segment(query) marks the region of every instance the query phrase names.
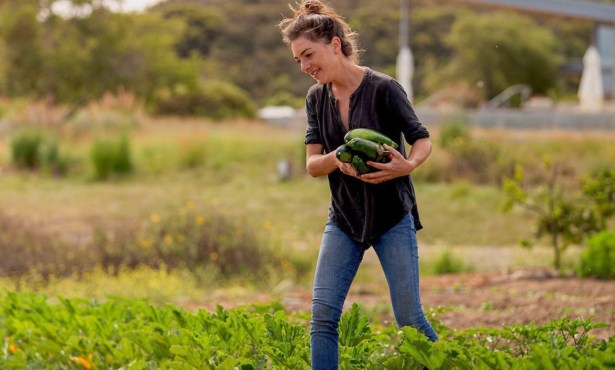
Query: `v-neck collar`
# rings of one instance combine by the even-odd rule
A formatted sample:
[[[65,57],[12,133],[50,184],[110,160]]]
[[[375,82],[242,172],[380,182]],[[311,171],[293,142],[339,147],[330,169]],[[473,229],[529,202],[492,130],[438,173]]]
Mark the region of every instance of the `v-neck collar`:
[[[368,67],[364,67],[364,72],[361,81],[355,90],[349,95],[350,102],[352,102],[354,96],[356,96],[362,89],[366,82],[367,78],[371,75],[371,71]],[[329,98],[333,103],[337,103],[337,99],[334,94],[333,91],[332,87],[332,83],[327,83],[326,86]]]

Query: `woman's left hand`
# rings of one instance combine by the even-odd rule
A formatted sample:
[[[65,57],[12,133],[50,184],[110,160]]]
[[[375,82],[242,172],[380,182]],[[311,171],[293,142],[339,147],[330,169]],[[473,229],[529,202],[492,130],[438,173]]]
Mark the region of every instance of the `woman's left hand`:
[[[361,175],[360,179],[368,183],[377,184],[394,179],[395,178],[409,175],[414,169],[412,163],[405,158],[399,151],[388,145],[384,144],[385,149],[390,152],[391,158],[390,162],[386,163],[382,163],[370,161],[367,162],[368,165],[378,170],[378,171],[373,172]]]

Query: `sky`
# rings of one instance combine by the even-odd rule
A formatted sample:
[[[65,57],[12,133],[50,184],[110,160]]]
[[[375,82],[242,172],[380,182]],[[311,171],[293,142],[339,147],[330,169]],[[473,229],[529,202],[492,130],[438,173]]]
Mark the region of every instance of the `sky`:
[[[156,3],[162,1],[160,0],[125,0],[123,1],[122,10],[125,11],[139,11],[143,10],[148,7],[153,5]]]
[[[105,1],[110,9],[116,11],[133,12],[137,11],[141,11],[163,0],[102,0]],[[60,1],[54,4],[54,11],[60,14],[78,14],[81,12],[75,9],[69,10],[68,1]]]

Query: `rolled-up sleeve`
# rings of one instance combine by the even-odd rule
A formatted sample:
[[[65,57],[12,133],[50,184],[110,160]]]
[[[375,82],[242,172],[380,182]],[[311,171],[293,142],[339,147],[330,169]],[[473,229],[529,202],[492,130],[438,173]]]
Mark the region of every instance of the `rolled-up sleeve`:
[[[310,95],[308,93],[308,98],[306,100],[306,105],[307,125],[305,139],[304,144],[322,144],[320,129],[318,123],[316,108],[315,108],[313,100],[309,98]]]
[[[388,103],[390,108],[390,112],[394,115],[394,121],[399,125],[400,129],[404,136],[406,141],[411,145],[418,140],[424,138],[428,138],[430,135],[426,127],[422,125],[410,103],[405,92],[400,84],[394,80],[390,80],[388,92]]]

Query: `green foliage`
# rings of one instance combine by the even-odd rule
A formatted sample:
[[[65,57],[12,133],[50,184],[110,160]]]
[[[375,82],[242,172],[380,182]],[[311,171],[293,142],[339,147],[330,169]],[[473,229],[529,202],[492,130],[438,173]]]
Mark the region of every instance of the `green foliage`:
[[[122,176],[127,175],[133,172],[133,164],[131,155],[130,142],[128,135],[125,134],[116,139],[99,137],[94,142],[90,151],[92,165],[94,172],[94,176],[96,180],[106,180],[114,176]]]
[[[12,161],[17,168],[30,169],[35,169],[39,167],[41,161],[40,148],[42,147],[43,139],[41,132],[29,131],[24,131],[14,136],[11,143],[12,155]]]
[[[606,219],[612,215],[612,208],[611,201],[613,192],[612,175],[606,175],[611,171],[599,172],[585,180],[586,184],[584,190],[587,196],[576,196],[567,192],[560,182],[561,172],[561,167],[552,163],[548,158],[544,158],[545,176],[544,183],[532,190],[527,190],[522,186],[523,178],[523,170],[518,166],[514,177],[505,180],[504,187],[506,198],[504,207],[505,211],[511,210],[515,205],[519,205],[532,214],[536,215],[535,234],[536,238],[548,237],[554,256],[554,267],[559,270],[561,266],[561,255],[570,244],[580,244],[588,237],[603,229],[606,225]]]
[[[152,102],[154,113],[162,115],[199,116],[212,118],[219,120],[227,118],[235,118],[239,117],[250,118],[255,116],[256,109],[254,104],[249,97],[244,91],[230,83],[221,81],[207,81],[193,88],[178,85],[171,89],[163,89],[158,91]]]
[[[272,279],[281,278],[300,279],[299,273],[305,273],[306,268],[301,266],[301,260],[288,258],[288,252],[277,248],[276,240],[272,238],[265,224],[260,230],[253,223],[238,216],[232,216],[224,209],[216,204],[217,200],[213,200],[209,207],[196,207],[194,203],[188,202],[182,207],[175,207],[165,212],[152,214],[144,223],[129,225],[107,222],[96,225],[95,237],[91,249],[97,252],[93,254],[102,267],[113,275],[124,268],[134,269],[139,266],[146,266],[173,271],[187,271],[201,281],[250,281],[255,284],[266,284]]]
[[[587,197],[593,201],[594,205],[594,209],[593,210],[597,218],[598,228],[603,229],[607,228],[607,220],[611,217],[615,215],[615,170],[603,168],[595,171],[589,176],[583,179],[584,184],[582,190]]]
[[[280,305],[250,306],[228,309],[218,306],[214,312],[200,310],[189,312],[174,305],[154,306],[144,301],[114,298],[103,301],[57,297],[54,304],[47,297],[30,293],[4,293],[0,302],[0,336],[5,340],[0,358],[0,367],[7,370],[30,368],[121,368],[129,364],[132,368],[213,369],[263,369],[268,368],[309,369],[309,332],[305,326],[296,322],[299,315],[285,313]],[[597,369],[613,367],[614,362],[615,340],[595,341],[589,331],[605,326],[588,320],[554,320],[543,326],[517,325],[496,329],[471,329],[455,332],[435,343],[430,342],[414,328],[404,327],[399,331],[393,325],[374,329],[365,326],[366,317],[356,305],[342,315],[352,346],[340,345],[340,369],[420,369],[424,366],[435,369],[537,369],[554,368]]]
[[[462,117],[458,117],[445,122],[438,133],[438,144],[446,151],[448,162],[446,170],[438,169],[432,170],[442,172],[439,176],[445,180],[450,181],[462,179],[481,184],[492,183],[499,183],[502,177],[509,175],[512,159],[504,156],[502,148],[492,141],[483,139],[474,139],[468,121]]]
[[[448,121],[443,124],[439,132],[438,140],[438,144],[444,149],[448,149],[456,145],[460,142],[465,142],[471,140],[471,133],[470,129],[469,124],[466,119],[460,118],[456,118]]]
[[[68,159],[60,154],[58,142],[42,131],[38,130],[25,129],[19,131],[12,137],[11,144],[11,154],[12,162],[16,168],[20,169],[33,170],[43,169],[57,175],[63,175],[67,173],[69,164]]]
[[[277,24],[288,12],[288,1],[276,0],[252,1],[245,0],[163,1],[142,13],[115,13],[106,8],[107,2],[87,0],[73,1],[84,11],[72,18],[54,14],[53,2],[29,1],[4,1],[0,6],[0,89],[9,97],[50,97],[55,101],[77,106],[111,92],[124,88],[150,104],[160,89],[172,89],[177,85],[195,86],[200,78],[207,80],[220,79],[244,89],[253,101],[262,104],[282,91],[290,93],[283,100],[298,104],[305,93],[313,81],[293,63],[291,53],[282,42]],[[410,43],[416,61],[415,82],[417,94],[428,95],[464,78],[473,86],[481,80],[489,97],[513,83],[529,83],[536,92],[545,92],[552,87],[559,57],[580,58],[587,47],[591,30],[586,21],[570,22],[542,21],[542,27],[521,16],[485,14],[460,10],[461,6],[426,0],[413,1],[409,14],[412,27]],[[360,35],[363,64],[393,75],[398,51],[399,1],[338,0],[333,5]],[[564,87],[575,93],[576,82],[571,81]],[[560,38],[556,41],[550,29]]]
[[[454,254],[449,250],[445,250],[436,260],[434,263],[434,273],[439,275],[441,274],[445,274],[460,273],[469,271],[471,268],[464,263],[464,261]]]
[[[485,98],[490,99],[514,84],[525,84],[530,85],[534,93],[545,93],[556,84],[558,59],[555,52],[555,39],[549,29],[537,25],[529,17],[503,12],[492,12],[479,15],[463,11],[455,21],[446,42],[455,50],[449,66],[454,75],[461,76],[471,85],[478,84],[483,90]]]
[[[499,329],[470,329],[434,343],[428,341],[426,337],[414,328],[403,327],[404,338],[399,350],[403,354],[411,357],[427,368],[448,369],[550,369],[573,368],[577,369],[607,368],[615,359],[611,350],[606,349],[615,345],[612,339],[607,342],[594,342],[589,334],[592,329],[603,327],[607,324],[595,323],[590,320],[576,320],[560,319],[551,321],[544,326],[528,325],[515,325]]]
[[[192,61],[179,59],[173,47],[184,30],[181,22],[162,19],[155,14],[124,14],[110,12],[99,4],[92,4],[92,13],[86,16],[64,19],[52,13],[38,22],[39,4],[12,5],[12,14],[4,16],[4,27],[0,28],[0,38],[12,52],[7,57],[5,75],[0,79],[5,81],[3,92],[10,97],[51,97],[55,103],[66,103],[76,106],[82,105],[109,92],[116,92],[123,89],[136,93],[138,97],[147,100],[157,88],[179,83],[189,83],[197,80],[197,65]]]
[[[579,275],[586,277],[596,277],[606,279],[615,279],[615,232],[611,231],[603,231],[591,237],[587,240],[586,245],[581,257],[579,268]]]

